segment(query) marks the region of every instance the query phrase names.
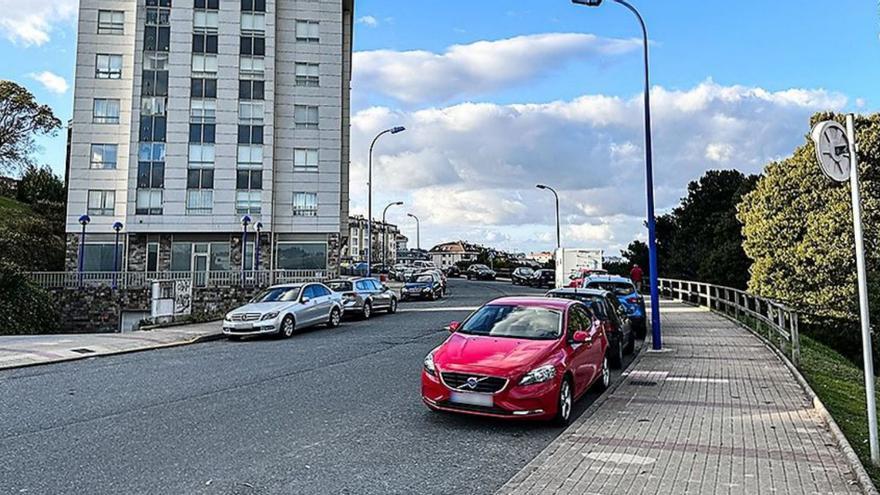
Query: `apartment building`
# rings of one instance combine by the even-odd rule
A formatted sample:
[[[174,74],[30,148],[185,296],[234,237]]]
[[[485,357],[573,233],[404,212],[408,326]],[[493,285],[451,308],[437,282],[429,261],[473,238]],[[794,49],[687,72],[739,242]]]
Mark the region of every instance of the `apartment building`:
[[[398,242],[400,235],[399,226],[374,220],[372,227],[372,240],[373,252],[372,259],[373,263],[383,263],[383,256],[387,256],[388,265],[392,265],[397,262]],[[349,217],[349,230],[346,248],[346,252],[343,257],[348,261],[355,262],[366,261],[368,244],[366,240],[368,236],[368,227],[366,217],[359,215]]]
[[[335,269],[339,262],[341,241],[348,228],[349,135],[353,0],[80,0],[74,110],[70,138],[69,195],[67,218],[68,269],[76,269],[81,252],[84,271],[113,271],[116,257],[114,223],[123,223],[119,256],[122,271],[144,271],[313,270]],[[84,248],[80,251],[81,216],[88,215]]]

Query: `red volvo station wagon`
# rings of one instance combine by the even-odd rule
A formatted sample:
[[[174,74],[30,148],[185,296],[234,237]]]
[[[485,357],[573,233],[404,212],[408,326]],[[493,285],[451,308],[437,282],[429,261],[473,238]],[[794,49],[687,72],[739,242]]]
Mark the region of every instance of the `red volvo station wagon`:
[[[444,343],[425,357],[422,375],[422,399],[430,409],[494,417],[551,420],[563,425],[570,422],[573,402],[593,386],[604,389],[611,383],[606,353],[609,345],[602,326],[593,316],[589,308],[577,301],[534,297],[499,298],[481,307],[461,323],[454,322],[448,327],[452,334]]]

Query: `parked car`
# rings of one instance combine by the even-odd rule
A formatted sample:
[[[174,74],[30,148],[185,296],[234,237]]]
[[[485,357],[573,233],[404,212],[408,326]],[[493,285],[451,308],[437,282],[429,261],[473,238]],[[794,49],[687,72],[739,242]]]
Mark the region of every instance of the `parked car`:
[[[376,310],[386,311],[392,314],[397,311],[398,301],[397,294],[376,278],[356,278],[354,279],[344,279],[329,281],[326,285],[333,291],[341,294],[346,315],[355,313],[364,319],[369,319]]]
[[[433,274],[437,276],[441,280],[442,294],[446,295],[448,291],[448,279],[446,275],[442,270],[438,269],[429,269],[418,273],[418,274],[427,273]]]
[[[424,299],[433,300],[442,298],[443,294],[442,282],[440,276],[434,273],[429,272],[411,276],[407,281],[401,290],[400,297],[401,301],[412,299]]]
[[[645,338],[646,332],[646,315],[645,302],[643,297],[637,290],[633,282],[629,279],[624,277],[608,275],[592,276],[584,281],[583,288],[600,289],[608,291],[614,294],[625,310],[632,323],[638,337]]]
[[[549,288],[551,289],[555,287],[555,280],[556,278],[555,271],[551,269],[541,269],[536,271],[535,271],[532,278],[528,280],[527,285],[539,288]]]
[[[417,270],[424,270],[437,269],[436,265],[431,261],[417,260],[413,262],[413,267]]]
[[[527,285],[529,281],[534,275],[535,271],[529,267],[517,267],[511,274],[511,278],[513,285]]]
[[[608,353],[610,366],[615,369],[623,368],[624,356],[634,352],[636,336],[630,320],[615,296],[611,293],[603,290],[585,289],[562,288],[549,291],[545,296],[555,298],[561,298],[579,301],[591,308],[593,314],[601,324],[609,340],[609,349]]]
[[[604,269],[582,268],[584,269],[577,269],[572,272],[569,277],[570,282],[568,283],[567,287],[582,287],[585,279],[591,276],[598,275],[608,275],[608,271]]]
[[[422,400],[430,409],[502,418],[555,420],[559,424],[569,424],[573,403],[594,385],[601,389],[606,389],[611,381],[607,356],[608,342],[602,327],[594,324],[590,310],[580,302],[564,299],[528,297],[497,299],[481,307],[461,323],[453,322],[447,327],[454,333],[443,343],[424,358],[422,377]]]
[[[451,265],[446,268],[445,272],[447,277],[459,277],[461,276],[461,272],[460,268],[456,265]]]
[[[260,293],[247,304],[226,314],[223,323],[223,333],[231,339],[252,335],[275,334],[283,338],[290,338],[295,331],[314,326],[324,324],[332,328],[338,326],[344,313],[344,308],[341,295],[333,292],[322,283],[306,283],[273,286]]]
[[[496,272],[485,265],[481,264],[471,264],[465,273],[468,280],[495,280],[496,276]]]

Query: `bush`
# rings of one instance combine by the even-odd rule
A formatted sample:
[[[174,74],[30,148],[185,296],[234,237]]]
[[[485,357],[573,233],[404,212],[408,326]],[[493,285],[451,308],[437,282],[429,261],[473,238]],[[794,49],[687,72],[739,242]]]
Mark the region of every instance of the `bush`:
[[[60,329],[60,318],[56,309],[53,305],[51,296],[45,291],[35,285],[21,272],[14,265],[4,262],[0,262],[0,334],[7,335],[22,335],[58,333]]]

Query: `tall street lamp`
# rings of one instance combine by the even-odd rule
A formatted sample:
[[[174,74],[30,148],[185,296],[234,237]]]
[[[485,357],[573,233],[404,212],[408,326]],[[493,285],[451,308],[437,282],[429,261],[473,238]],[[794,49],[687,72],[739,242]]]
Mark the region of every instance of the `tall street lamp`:
[[[79,217],[78,221],[82,226],[79,250],[78,263],[78,280],[80,286],[82,284],[83,276],[84,260],[85,250],[86,228],[91,221],[90,216],[86,214]]]
[[[397,134],[406,130],[405,127],[397,126],[383,131],[376,135],[371,144],[369,152],[368,163],[368,205],[367,228],[367,241],[368,245],[367,252],[367,277],[372,277],[372,259],[372,170],[373,150],[378,139],[386,134]]]
[[[662,349],[659,297],[657,256],[653,179],[652,134],[651,128],[650,97],[649,54],[647,29],[643,18],[636,8],[625,0],[611,0],[629,9],[636,16],[642,28],[644,49],[644,100],[646,177],[647,199],[647,218],[649,238],[649,254],[652,324],[652,343],[654,351]],[[603,0],[571,0],[576,4],[594,7],[600,6]]]
[[[241,222],[243,228],[242,235],[242,259],[241,263],[242,279],[243,284],[245,280],[246,263],[247,251],[247,246],[248,226],[252,221],[251,216],[246,215],[242,217]]]
[[[255,242],[255,251],[254,255],[255,259],[254,264],[254,270],[258,272],[260,271],[260,258],[261,240],[261,236],[263,225],[260,221],[255,224],[256,237]]]
[[[384,268],[387,269],[387,230],[386,215],[389,208],[393,206],[401,206],[405,204],[401,201],[393,202],[389,204],[384,208],[382,217],[383,233],[383,254],[382,263]]]
[[[416,231],[417,237],[417,250],[420,251],[420,222],[419,218],[415,215],[411,213],[407,213],[407,217],[408,216],[412,218],[416,221],[417,233]]]
[[[112,284],[112,288],[115,289],[117,288],[117,275],[120,269],[119,264],[119,248],[120,232],[124,227],[123,223],[116,221],[112,227],[115,232],[115,238],[114,261],[114,272]]]
[[[557,241],[557,249],[561,249],[561,231],[560,214],[559,197],[557,191],[553,188],[549,186],[541,184],[539,184],[535,187],[542,190],[548,190],[554,194],[556,203],[556,219]]]

